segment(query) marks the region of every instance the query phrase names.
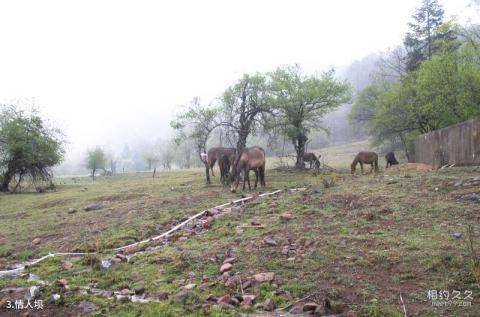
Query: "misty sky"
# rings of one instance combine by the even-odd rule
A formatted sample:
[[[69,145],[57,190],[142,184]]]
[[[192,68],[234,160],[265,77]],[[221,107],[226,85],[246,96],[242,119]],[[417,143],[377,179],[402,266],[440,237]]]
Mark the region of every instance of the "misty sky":
[[[330,66],[344,66],[370,53],[383,51],[400,44],[414,9],[419,6],[420,0],[388,1],[384,0],[286,1],[163,1],[25,1],[18,0],[0,2],[0,102],[6,103],[25,97],[66,132],[69,140],[69,153],[84,152],[86,148],[96,145],[109,145],[115,147],[142,137],[152,138],[167,137],[170,130],[168,125],[177,106],[186,104],[195,96],[200,96],[206,104],[219,94],[245,72],[267,71],[286,64],[298,63],[309,71],[320,70]],[[471,15],[467,0],[440,0],[446,11],[446,19],[455,14],[461,22]]]

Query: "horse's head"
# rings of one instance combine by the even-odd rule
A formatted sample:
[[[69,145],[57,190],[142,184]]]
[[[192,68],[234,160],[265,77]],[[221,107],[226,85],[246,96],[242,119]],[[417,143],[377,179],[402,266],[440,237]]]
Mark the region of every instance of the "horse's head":
[[[351,165],[351,174],[353,175],[355,172],[357,162],[354,160]]]

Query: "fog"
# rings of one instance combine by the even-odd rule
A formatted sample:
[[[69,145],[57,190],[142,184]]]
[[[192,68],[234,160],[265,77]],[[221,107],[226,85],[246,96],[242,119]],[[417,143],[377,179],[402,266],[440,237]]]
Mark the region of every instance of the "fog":
[[[411,15],[420,4],[420,0],[390,1],[277,1],[171,1],[167,3],[156,1],[13,1],[0,3],[0,99],[2,103],[19,102],[27,106],[33,105],[65,131],[68,141],[66,161],[77,161],[89,147],[99,145],[120,152],[126,143],[150,142],[171,136],[170,122],[180,105],[185,105],[196,95],[207,104],[221,94],[224,89],[244,73],[267,71],[286,64],[299,63],[306,72],[318,72],[334,66],[339,77],[344,77],[351,64],[371,54],[387,50],[401,43]],[[444,6],[446,19],[455,16],[464,20],[472,16],[467,0],[438,1]]]

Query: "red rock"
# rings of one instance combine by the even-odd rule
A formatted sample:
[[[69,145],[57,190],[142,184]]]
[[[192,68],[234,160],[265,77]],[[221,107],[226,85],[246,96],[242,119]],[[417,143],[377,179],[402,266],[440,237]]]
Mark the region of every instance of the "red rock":
[[[275,307],[274,303],[273,303],[272,299],[267,299],[262,305],[265,310],[268,311],[273,311]]]
[[[220,273],[223,273],[228,271],[232,269],[231,268],[234,266],[230,263],[224,263],[220,268]]]
[[[208,216],[205,220],[205,222],[203,224],[203,228],[210,228],[213,223],[215,220],[215,218],[211,216]]]
[[[264,273],[259,273],[254,275],[254,278],[256,282],[261,283],[266,282],[270,282],[274,280],[274,278],[275,274],[272,272],[268,272]]]
[[[348,310],[347,317],[357,317],[357,315],[355,311],[351,310],[349,312]]]
[[[158,295],[158,299],[162,301],[168,299],[168,292],[165,291],[161,291]]]
[[[234,288],[236,287],[238,282],[238,278],[235,276],[230,278],[226,281],[225,286],[230,288]]]
[[[315,303],[312,302],[304,304],[303,309],[303,311],[307,312],[308,311],[315,311],[315,310],[319,305]]]
[[[272,246],[276,246],[279,244],[274,240],[273,239],[266,237],[268,238],[266,238],[263,240],[265,244]]]
[[[223,303],[225,303],[230,304],[231,302],[231,296],[228,294],[223,295],[225,296],[220,297],[217,301],[218,304]]]
[[[37,245],[41,243],[41,239],[40,238],[36,238],[31,241],[31,242],[33,245]]]
[[[127,262],[128,258],[124,255],[119,253],[120,254],[116,254],[115,257],[119,259],[123,262]]]
[[[126,288],[124,290],[123,288],[120,292],[121,295],[128,295],[130,294],[130,290]]]
[[[125,249],[128,254],[132,254],[135,253],[135,250],[133,246],[129,246]]]
[[[228,257],[230,258],[226,258],[223,262],[223,264],[228,263],[232,264],[233,263],[236,261],[236,258],[232,257]]]
[[[63,263],[62,261],[62,268],[65,270],[70,270],[73,266],[73,264],[72,263],[68,261],[64,261]]]

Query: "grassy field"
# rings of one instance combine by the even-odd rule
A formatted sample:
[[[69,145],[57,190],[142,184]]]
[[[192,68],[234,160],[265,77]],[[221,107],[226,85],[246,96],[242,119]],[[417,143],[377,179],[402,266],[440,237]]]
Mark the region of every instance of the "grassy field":
[[[215,299],[227,295],[255,294],[254,306],[269,300],[278,309],[309,296],[304,302],[316,302],[325,313],[345,315],[351,310],[359,316],[404,316],[401,295],[409,316],[480,316],[480,267],[474,263],[480,258],[480,204],[462,199],[467,194],[480,193],[480,171],[475,168],[454,168],[433,172],[417,172],[414,167],[403,165],[376,174],[352,177],[349,173],[349,164],[355,151],[369,148],[364,142],[315,151],[325,156],[325,162],[338,170],[315,176],[309,171],[297,172],[268,169],[264,192],[289,188],[306,188],[298,192],[287,192],[255,200],[218,217],[201,231],[189,226],[173,235],[166,241],[139,246],[129,261],[108,272],[100,270],[99,261],[115,255],[109,249],[165,232],[180,221],[202,210],[240,197],[242,193],[232,194],[220,185],[216,176],[213,185],[206,187],[202,170],[161,172],[153,183],[150,174],[130,174],[98,179],[94,184],[87,178],[59,179],[56,192],[41,194],[0,194],[0,270],[10,264],[38,257],[54,251],[96,251],[99,255],[70,258],[54,257],[27,269],[46,283],[39,290],[46,309],[30,311],[30,316],[76,316],[82,312],[80,301],[92,302],[97,308],[86,315],[103,316],[234,316],[236,312],[251,313],[264,311],[263,307],[238,306],[234,309],[217,307]],[[467,307],[434,307],[426,294],[430,290],[460,291],[463,298],[471,290],[473,299]],[[13,316],[19,313],[5,308],[9,295],[1,290],[6,288],[39,285],[39,281],[29,281],[23,277],[0,279],[0,315]],[[109,298],[109,291],[131,290],[143,286],[145,297],[159,302],[133,303]],[[271,283],[248,283],[254,275],[262,272],[274,272],[275,278]],[[235,257],[230,278],[219,273],[224,258]],[[83,207],[96,203],[104,205],[99,210],[85,211]],[[52,294],[61,294],[61,300],[48,302]],[[473,225],[473,236],[468,232],[469,225]],[[31,243],[36,238],[41,239],[38,244]],[[473,253],[469,243],[470,238],[473,242]]]

